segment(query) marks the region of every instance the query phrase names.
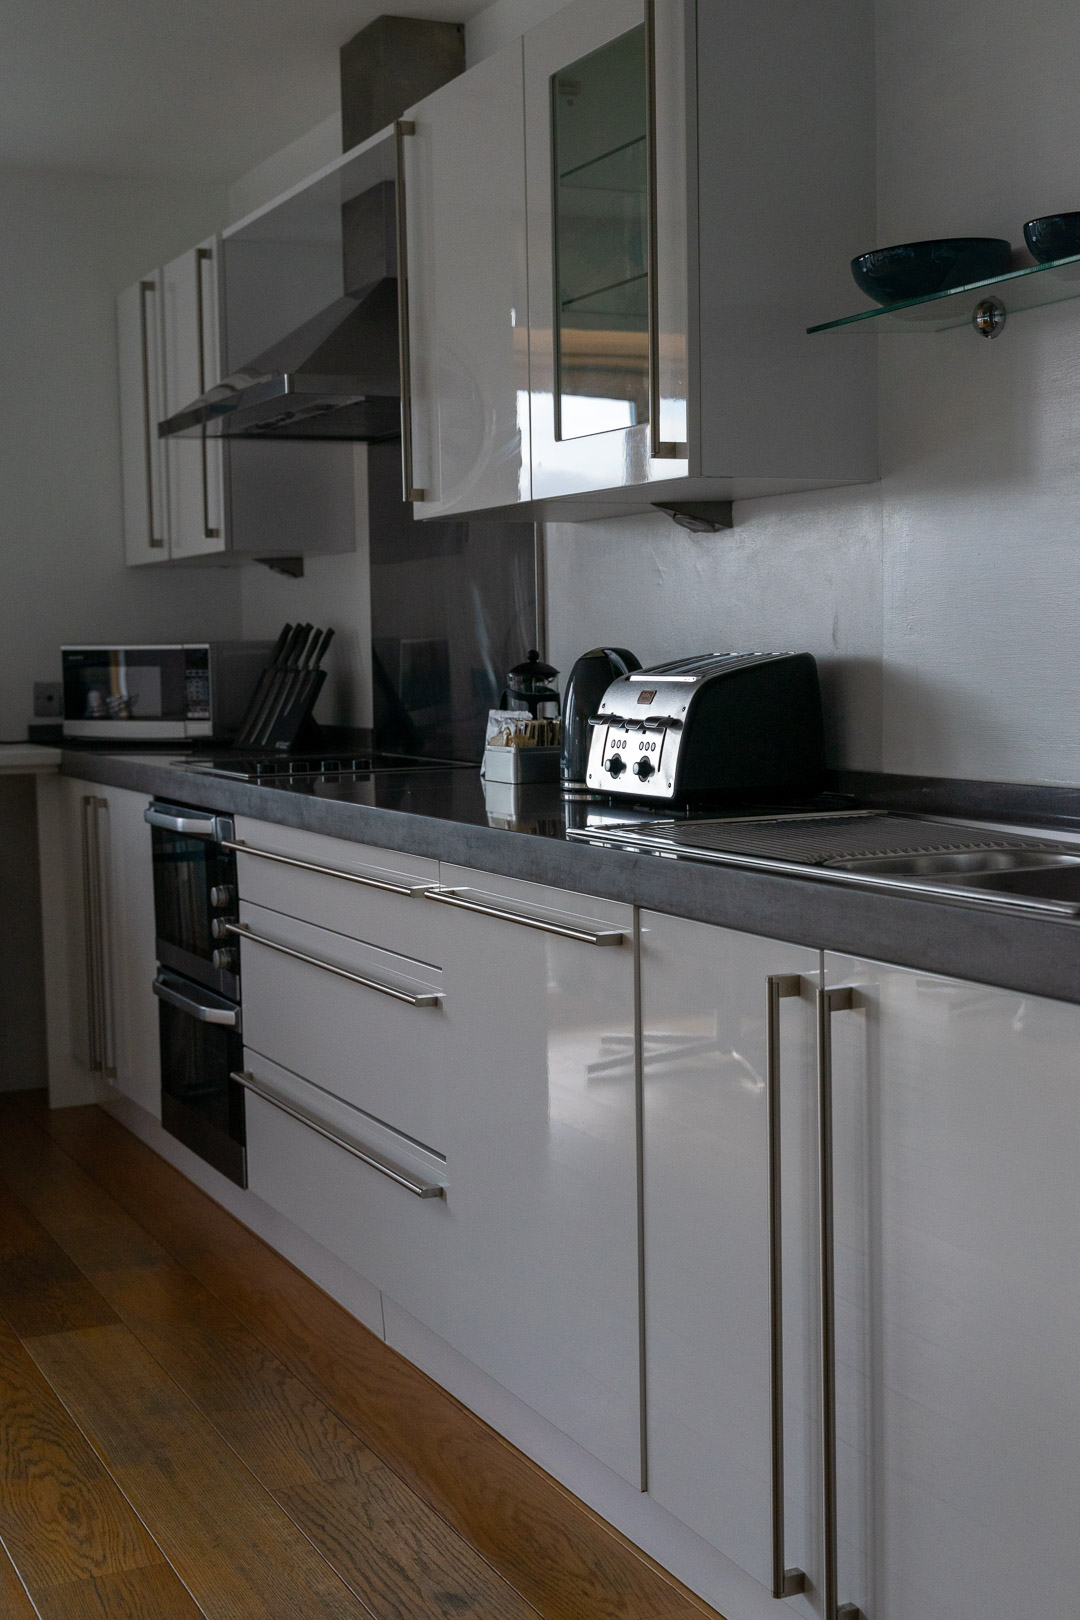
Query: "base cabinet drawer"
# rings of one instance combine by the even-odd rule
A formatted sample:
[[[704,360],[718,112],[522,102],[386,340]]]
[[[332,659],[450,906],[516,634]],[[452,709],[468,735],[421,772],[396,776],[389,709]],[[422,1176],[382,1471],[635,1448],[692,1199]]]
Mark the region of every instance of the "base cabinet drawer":
[[[248,1050],[245,1059],[247,1145],[249,1189],[365,1278],[424,1320],[428,1320],[433,1296],[443,1287],[453,1236],[445,1192],[446,1162]]]
[[[437,883],[438,862],[239,816],[235,819],[238,893],[241,899],[407,956],[429,959],[430,919],[420,900],[425,887]]]
[[[255,1052],[421,1143],[437,1147],[442,1133],[445,1102],[445,1018],[442,1001],[442,975],[438,969],[244,902],[236,937],[241,955],[245,1044]]]

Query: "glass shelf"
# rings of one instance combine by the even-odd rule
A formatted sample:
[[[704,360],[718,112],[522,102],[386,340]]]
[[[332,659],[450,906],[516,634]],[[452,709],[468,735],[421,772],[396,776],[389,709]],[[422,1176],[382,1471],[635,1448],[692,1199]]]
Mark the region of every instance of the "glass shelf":
[[[997,298],[1009,314],[1080,297],[1080,254],[1046,263],[1033,265],[920,298],[864,310],[857,314],[807,328],[808,334],[839,330],[877,332],[938,332],[971,324],[976,306],[985,299]]]

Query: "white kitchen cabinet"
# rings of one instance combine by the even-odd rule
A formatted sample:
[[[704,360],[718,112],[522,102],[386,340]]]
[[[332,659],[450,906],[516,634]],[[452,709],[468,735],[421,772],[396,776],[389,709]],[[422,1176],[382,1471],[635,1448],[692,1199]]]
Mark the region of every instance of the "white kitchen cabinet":
[[[874,230],[873,15],[867,0],[837,0],[809,7],[801,0],[623,0],[576,0],[525,36],[525,74],[533,493],[539,499],[625,490],[648,502],[727,499],[876,478],[874,357],[868,349],[815,346],[805,335],[819,311],[842,307],[849,280],[848,261]]]
[[[520,41],[483,60],[409,111],[415,134],[405,140],[413,442],[412,484],[425,492],[415,507],[417,517],[432,517],[513,504],[530,498],[528,332],[522,50]]]
[[[65,777],[61,780],[67,925],[70,1038],[74,1056],[81,1066],[139,1104],[157,1118],[160,1114],[160,1057],[157,1004],[151,989],[156,970],[155,930],[151,841],[142,815],[147,802],[144,794]]]
[[[426,1146],[438,1149],[447,1110],[445,1075],[446,1031],[442,1008],[442,975],[438,968],[241,900],[240,910],[244,1045],[357,1108],[372,1118]]]
[[[467,1357],[633,1484],[641,1484],[637,1123],[633,913],[626,905],[443,865],[441,886],[479,909],[473,910],[429,900],[434,958],[442,963],[447,1067],[446,1125],[438,1146],[446,1155],[447,1208],[457,1232],[452,1275],[434,1305],[418,1315]]]
[[[221,380],[222,347],[219,326],[219,243],[212,237],[167,264],[161,273],[165,386],[163,415],[171,416]],[[168,467],[168,499],[170,554],[173,558],[191,558],[226,550],[225,485],[226,447],[222,439],[204,436],[198,439],[172,438],[164,441]]]
[[[165,410],[164,336],[162,314],[162,272],[154,269],[118,296],[117,309],[125,559],[130,566],[168,560],[170,554],[167,474],[165,449],[158,437],[157,424]]]
[[[923,1620],[932,1613],[973,1620],[992,1614],[1072,1615],[1077,1609],[1074,1549],[1080,1482],[1080,1198],[1075,1149],[1080,1136],[1080,1007],[827,954],[827,983],[854,987],[851,1009],[832,1013],[832,1040],[838,1443],[839,1602],[855,1602],[874,1620]]]
[[[816,1584],[818,1567],[815,1503],[818,1498],[813,1344],[816,1319],[816,1254],[811,1216],[814,1206],[815,991],[821,954],[810,949],[645,911],[640,920],[643,1092],[643,1174],[648,1488],[652,1497],[771,1590],[775,1534],[784,1536],[783,1566],[802,1569]],[[778,1270],[772,1270],[770,1242],[770,1097],[783,1125],[776,1141],[781,1210]],[[773,1524],[773,1389],[783,1414],[783,1517]],[[771,1302],[773,1277],[782,1293],[782,1346],[772,1346]],[[767,1029],[770,1004],[778,1021],[771,1073]],[[799,1598],[795,1612],[810,1612]]]

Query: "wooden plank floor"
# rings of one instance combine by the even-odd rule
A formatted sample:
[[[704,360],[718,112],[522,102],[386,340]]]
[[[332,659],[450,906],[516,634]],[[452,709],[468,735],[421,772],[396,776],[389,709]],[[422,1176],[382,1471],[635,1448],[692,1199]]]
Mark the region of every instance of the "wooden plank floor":
[[[46,1111],[41,1093],[0,1094],[0,1617],[10,1620],[316,1620],[442,1620],[696,1620],[714,1613],[466,1409],[377,1339],[291,1266],[98,1108]]]

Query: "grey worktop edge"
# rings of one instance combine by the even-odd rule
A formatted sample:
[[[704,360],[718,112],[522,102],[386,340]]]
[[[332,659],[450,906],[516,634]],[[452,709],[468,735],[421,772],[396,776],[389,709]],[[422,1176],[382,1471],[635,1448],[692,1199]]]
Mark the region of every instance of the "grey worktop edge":
[[[61,769],[66,775],[340,838],[617,901],[775,939],[1080,1004],[1080,923],[1050,921],[883,892],[872,892],[796,877],[670,860],[416,814],[299,795],[259,785],[199,778],[184,769],[66,750]]]

